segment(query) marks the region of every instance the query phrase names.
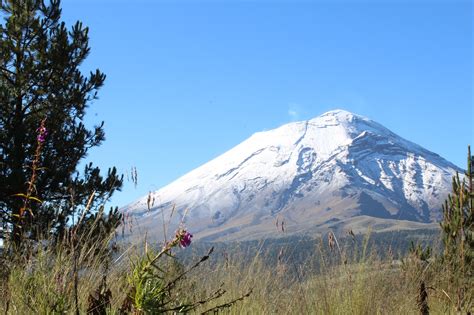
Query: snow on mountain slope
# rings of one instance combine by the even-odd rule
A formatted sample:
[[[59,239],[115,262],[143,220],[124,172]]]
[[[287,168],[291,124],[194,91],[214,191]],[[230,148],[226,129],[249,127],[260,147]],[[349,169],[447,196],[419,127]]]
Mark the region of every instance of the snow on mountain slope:
[[[353,217],[376,218],[380,221],[384,220],[393,226],[399,223],[416,228],[423,225],[415,222],[427,223],[439,220],[441,204],[450,189],[452,175],[461,170],[438,155],[400,137],[381,125],[367,118],[341,110],[333,110],[311,120],[287,124],[273,130],[257,133],[227,152],[187,174],[152,194],[155,202],[149,211],[146,196],[127,206],[124,211],[135,218],[141,227],[157,237],[161,234],[162,219],[173,215],[170,228],[174,227],[186,211],[185,224],[200,237],[211,239],[246,239],[267,236],[277,232],[276,222],[284,222],[284,227],[278,226],[279,231],[286,228],[286,233],[303,233],[330,227],[341,227],[348,224]]]

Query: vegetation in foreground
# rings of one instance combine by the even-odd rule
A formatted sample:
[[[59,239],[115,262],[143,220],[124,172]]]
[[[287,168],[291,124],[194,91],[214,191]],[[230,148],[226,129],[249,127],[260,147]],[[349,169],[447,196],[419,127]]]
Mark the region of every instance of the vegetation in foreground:
[[[213,253],[213,249],[183,265],[176,257],[176,253],[190,246],[193,237],[183,226],[158,248],[151,248],[145,240],[142,247],[122,247],[114,241],[117,228],[126,221],[116,209],[105,213],[105,201],[122,186],[122,179],[112,167],[104,178],[99,169],[88,164],[82,173],[77,172],[77,167],[91,147],[98,146],[104,139],[102,124],[88,131],[83,122],[86,109],[105,80],[105,76],[98,70],[86,77],[79,70],[89,52],[88,29],[78,22],[69,32],[60,20],[60,1],[52,0],[48,5],[39,0],[10,0],[1,2],[1,13],[7,23],[0,25],[0,208],[2,250],[0,260],[0,312],[7,314],[91,313],[100,314],[216,313],[313,313],[317,314],[438,313],[473,313],[474,219],[472,169],[473,160],[469,151],[466,178],[454,177],[452,193],[444,206],[444,216],[441,224],[443,252],[433,254],[429,247],[413,244],[408,255],[397,261],[389,250],[381,255],[369,250],[368,239],[360,245],[349,237],[343,240],[330,231],[324,239],[314,239],[311,246],[306,246],[305,258],[297,260],[289,252],[290,247],[281,247],[278,253],[259,251],[249,260],[239,251]]]
[[[28,253],[3,258],[0,311],[7,314],[51,313],[134,314],[180,313],[211,313],[217,310],[231,314],[275,313],[282,314],[307,313],[318,314],[410,314],[423,313],[444,314],[473,311],[473,278],[468,272],[458,277],[460,270],[445,262],[445,256],[431,257],[429,251],[419,246],[413,246],[407,256],[400,260],[389,258],[380,259],[375,253],[368,250],[369,237],[360,246],[349,237],[338,240],[335,235],[324,239],[314,240],[314,247],[306,249],[312,253],[302,262],[295,262],[287,246],[276,254],[267,255],[263,247],[252,260],[245,260],[239,250],[211,252],[203,256],[194,256],[184,264],[168,255],[193,248],[178,249],[188,234],[182,229],[168,244],[159,249],[151,249],[146,243],[143,249],[129,247],[112,255],[106,242],[88,247],[76,248],[68,243],[31,249]]]

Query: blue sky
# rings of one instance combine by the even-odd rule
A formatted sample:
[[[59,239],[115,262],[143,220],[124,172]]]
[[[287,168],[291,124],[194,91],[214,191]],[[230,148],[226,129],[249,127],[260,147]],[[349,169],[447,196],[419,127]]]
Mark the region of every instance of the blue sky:
[[[473,121],[473,7],[471,1],[359,1],[355,0],[339,1],[147,1],[63,0],[63,18],[69,26],[78,19],[90,28],[91,55],[83,66],[86,71],[98,68],[107,74],[106,84],[99,93],[99,99],[91,105],[87,119],[90,124],[105,120],[106,140],[102,146],[92,150],[87,159],[103,167],[116,165],[123,173],[136,166],[138,173],[138,187],[127,181],[123,190],[113,198],[113,204],[122,206],[164,185],[226,151],[258,131],[270,129],[291,121],[309,119],[335,108],[342,108],[368,117],[384,125],[396,133],[441,155],[461,167],[465,166],[467,144],[474,144]]]

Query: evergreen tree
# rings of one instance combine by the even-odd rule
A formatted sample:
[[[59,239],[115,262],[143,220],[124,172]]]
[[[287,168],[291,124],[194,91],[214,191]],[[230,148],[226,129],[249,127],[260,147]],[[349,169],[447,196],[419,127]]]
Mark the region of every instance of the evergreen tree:
[[[473,188],[474,166],[474,156],[471,155],[470,147],[468,147],[468,157],[467,170],[463,179],[461,180],[459,174],[453,177],[452,188],[452,192],[448,197],[443,206],[443,219],[441,225],[443,235],[444,253],[443,262],[446,268],[448,278],[451,284],[457,288],[457,309],[461,311],[463,304],[467,304],[465,293],[474,287],[474,196]]]
[[[86,222],[95,212],[103,213],[103,204],[122,184],[122,177],[118,176],[115,168],[109,169],[105,177],[98,168],[89,163],[81,174],[77,167],[92,147],[99,146],[104,139],[103,123],[88,130],[83,122],[88,107],[97,97],[97,92],[104,83],[105,75],[98,70],[85,76],[79,68],[89,54],[88,29],[78,22],[69,30],[61,20],[60,0],[52,0],[48,4],[41,0],[1,0],[0,14],[4,20],[0,27],[0,216],[4,226],[8,226],[13,240],[17,244],[22,236],[34,238],[51,233],[62,234],[73,221],[75,216],[87,207],[89,212],[80,222]],[[114,218],[113,222],[119,222],[119,216],[116,209],[110,213]]]

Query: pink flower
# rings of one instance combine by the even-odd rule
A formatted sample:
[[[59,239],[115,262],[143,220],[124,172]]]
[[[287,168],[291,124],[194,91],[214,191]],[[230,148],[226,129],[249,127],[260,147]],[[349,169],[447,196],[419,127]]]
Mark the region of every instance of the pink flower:
[[[37,129],[38,136],[37,134],[37,140],[39,143],[43,143],[45,140],[48,133],[48,132],[46,128],[43,124]]]
[[[193,236],[192,234],[186,231],[183,231],[180,236],[180,244],[182,248],[188,247],[191,243],[191,239]]]

